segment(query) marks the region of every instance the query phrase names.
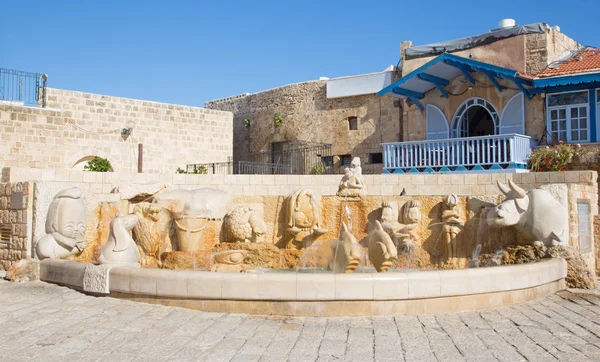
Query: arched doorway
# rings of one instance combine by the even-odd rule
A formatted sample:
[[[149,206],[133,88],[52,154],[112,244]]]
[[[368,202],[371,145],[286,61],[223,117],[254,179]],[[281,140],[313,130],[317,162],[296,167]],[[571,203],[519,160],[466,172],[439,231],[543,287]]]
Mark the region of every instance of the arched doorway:
[[[484,99],[475,97],[468,99],[459,106],[453,118],[451,137],[455,138],[472,137],[492,135],[498,134],[499,120],[498,113],[491,103]]]

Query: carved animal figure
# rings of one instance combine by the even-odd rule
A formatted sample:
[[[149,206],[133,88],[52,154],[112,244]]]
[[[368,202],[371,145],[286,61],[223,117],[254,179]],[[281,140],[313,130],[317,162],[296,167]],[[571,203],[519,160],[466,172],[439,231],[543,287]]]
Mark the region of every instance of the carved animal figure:
[[[397,249],[388,233],[383,228],[380,222],[375,220],[376,229],[370,236],[369,240],[368,253],[369,259],[378,272],[386,272],[393,264],[393,260],[398,259],[398,254]]]
[[[330,260],[329,267],[332,270],[336,273],[353,273],[359,265],[362,258],[362,248],[350,231],[345,223],[342,223],[342,231],[338,239],[337,243],[335,243],[334,257]]]
[[[161,265],[160,257],[163,252],[171,251],[172,248],[168,237],[170,225],[172,220],[170,213],[159,205],[153,203],[143,202],[136,205],[133,210],[133,214],[138,216],[138,221],[132,230],[133,237],[139,249],[141,256],[140,261],[142,265],[150,265],[155,264],[160,267]]]
[[[266,233],[266,224],[261,216],[254,208],[247,206],[240,206],[231,211],[224,217],[225,239],[226,242],[249,242],[255,240],[256,236],[262,235]]]
[[[507,197],[504,202],[486,211],[486,220],[489,226],[498,227],[514,226],[524,239],[535,244],[543,244],[547,246],[564,245],[568,243],[568,225],[567,211],[548,191],[537,189],[526,192],[509,179],[508,186],[498,182],[498,187]]]
[[[103,247],[98,260],[100,264],[115,264],[127,266],[139,267],[140,253],[133,239],[129,233],[138,221],[138,216],[133,215],[120,216],[113,219],[110,223],[110,228],[108,240]]]

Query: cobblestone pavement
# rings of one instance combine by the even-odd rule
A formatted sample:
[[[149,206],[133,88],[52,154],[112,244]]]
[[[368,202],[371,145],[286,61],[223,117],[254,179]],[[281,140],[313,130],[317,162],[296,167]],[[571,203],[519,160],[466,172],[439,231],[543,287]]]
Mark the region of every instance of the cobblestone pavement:
[[[600,291],[568,290],[538,301],[500,309],[450,314],[384,317],[290,318],[204,312],[107,298],[91,297],[66,288],[40,282],[21,284],[0,281],[0,361],[277,361],[501,361],[600,361]]]

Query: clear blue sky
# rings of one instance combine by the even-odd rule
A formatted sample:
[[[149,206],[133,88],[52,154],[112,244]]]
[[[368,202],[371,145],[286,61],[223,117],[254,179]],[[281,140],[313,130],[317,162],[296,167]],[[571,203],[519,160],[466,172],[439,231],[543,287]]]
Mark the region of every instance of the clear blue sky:
[[[47,73],[52,87],[173,103],[202,106],[205,101],[246,92],[255,92],[294,82],[316,79],[320,76],[332,77],[380,71],[399,60],[399,42],[410,39],[417,45],[483,33],[496,26],[500,19],[510,17],[523,24],[543,21],[560,27],[563,32],[585,45],[600,46],[600,0],[542,1],[535,0],[471,1],[450,0],[388,1],[259,1],[141,1],[111,0],[45,1],[4,1],[1,8],[0,27],[0,67]]]

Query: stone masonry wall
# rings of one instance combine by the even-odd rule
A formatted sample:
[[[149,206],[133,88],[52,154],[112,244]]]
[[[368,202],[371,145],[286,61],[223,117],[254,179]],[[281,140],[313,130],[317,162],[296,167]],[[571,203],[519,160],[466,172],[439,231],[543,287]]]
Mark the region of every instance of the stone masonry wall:
[[[531,34],[527,36],[525,45],[526,55],[526,72],[533,75],[537,74],[544,70],[549,64],[564,53],[573,50],[579,43],[557,30],[551,28],[542,34]]]
[[[33,182],[28,182],[0,183],[0,228],[7,228],[0,243],[0,269],[6,269],[14,262],[31,257],[32,220],[33,198]]]
[[[84,162],[93,156],[108,158],[116,172],[137,172],[138,154],[138,144],[143,144],[143,173],[175,172],[178,167],[184,168],[187,163],[219,162],[226,161],[233,153],[232,113],[191,107],[47,88],[47,108],[42,108],[0,105],[0,151],[3,155],[0,166],[54,169],[71,169],[76,165],[81,169]],[[122,128],[134,127],[130,136],[121,135]]]
[[[243,95],[207,102],[206,108],[232,112],[234,116],[233,124],[234,152],[234,159],[239,160],[246,154],[256,153],[262,150],[268,151],[272,142],[288,141],[292,143],[323,143],[332,144],[333,155],[348,155],[361,158],[363,173],[381,173],[382,164],[369,164],[369,154],[382,152],[381,142],[395,142],[399,129],[400,108],[394,108],[394,99],[389,97],[379,97],[375,94],[333,99],[326,99],[326,81],[309,81],[285,86],[249,95]],[[349,130],[348,117],[358,117],[358,130]],[[274,113],[279,113],[284,119],[283,125],[276,127],[273,119]],[[338,163],[339,158],[334,158],[337,172],[343,172]],[[251,121],[249,128],[244,125],[245,118]]]

